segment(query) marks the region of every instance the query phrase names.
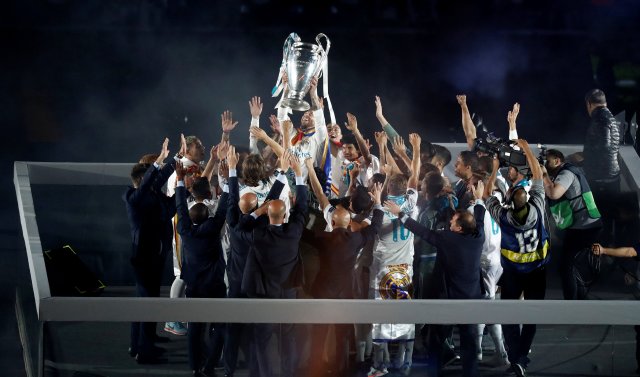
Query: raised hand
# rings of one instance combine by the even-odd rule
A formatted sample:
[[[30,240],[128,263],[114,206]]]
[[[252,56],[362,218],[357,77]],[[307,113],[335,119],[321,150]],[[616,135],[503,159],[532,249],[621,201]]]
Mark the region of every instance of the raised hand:
[[[516,120],[518,116],[520,109],[520,104],[516,102],[513,106],[512,110],[508,112],[507,119],[510,129],[516,129]]]
[[[383,112],[381,100],[379,96],[375,96],[375,98],[374,102],[376,107],[376,111],[375,114],[377,118],[382,118],[383,116]]]
[[[261,98],[257,96],[253,96],[249,102],[250,113],[251,113],[252,118],[258,118],[261,114],[263,109],[263,105],[261,102]]]
[[[396,216],[401,212],[401,208],[393,201],[388,200],[384,202],[384,206],[386,210]]]
[[[299,177],[302,175],[302,171],[299,159],[294,155],[289,152],[288,160],[291,167],[295,174],[295,176]]]
[[[523,151],[530,150],[530,147],[527,141],[523,139],[517,139],[517,141],[516,142],[519,147],[522,148]]]
[[[266,133],[265,131],[258,127],[250,127],[250,133],[259,140],[264,140],[269,137]]]
[[[165,138],[162,145],[161,150],[157,159],[156,158],[156,163],[159,165],[166,159],[169,154],[168,143],[169,145],[169,139]]]
[[[228,109],[221,114],[221,119],[222,129],[224,133],[229,133],[235,128],[238,123],[237,121],[233,123],[232,113]]]
[[[304,161],[305,166],[309,169],[313,169],[313,159],[309,157],[310,158],[306,158]]]
[[[411,133],[409,136],[409,141],[413,148],[415,149],[419,148],[419,147],[421,143],[421,138],[419,134],[415,133]]]
[[[216,160],[216,159],[220,160],[218,157],[217,152],[219,148],[219,144],[217,145],[213,145],[210,149],[210,159],[212,160]]]
[[[317,94],[318,79],[319,78],[315,76],[311,78],[310,83],[310,88],[309,92],[313,95],[313,94]]]
[[[460,95],[456,95],[456,99],[459,105],[464,106],[466,106],[466,95],[462,94]]]
[[[272,126],[270,126],[273,131],[274,132],[278,134],[282,134],[282,128],[277,116],[272,114],[269,118],[271,125]],[[287,137],[289,136],[287,135],[286,135]]]
[[[229,142],[227,141],[222,141],[218,146],[217,155],[219,160],[224,160],[227,156],[229,148]]]
[[[186,174],[186,170],[184,167],[182,162],[181,161],[177,161],[175,165],[176,179],[178,181],[183,181]]]
[[[395,153],[399,155],[402,153],[406,153],[406,149],[404,141],[402,137],[398,136],[394,138],[392,146]]]
[[[387,142],[387,136],[386,132],[382,131],[378,132],[375,132],[374,135],[376,141],[379,146],[386,146]]]
[[[375,204],[380,205],[381,203],[382,188],[382,184],[378,183],[374,183],[373,188],[372,186],[371,191],[369,194]]]
[[[229,176],[229,166],[226,160],[222,160],[219,165],[218,174],[219,176],[225,178],[223,179],[227,179]]]
[[[360,167],[357,165],[355,165],[349,172],[349,173],[351,180],[351,181],[355,181],[358,177],[360,173]]]
[[[483,197],[485,186],[483,181],[481,180],[479,180],[475,186],[474,186],[472,191],[475,199],[482,199]]]
[[[230,170],[231,169],[236,169],[239,158],[239,154],[235,152],[237,151],[236,150],[234,146],[230,146],[228,147],[227,158],[227,162]]]
[[[347,118],[347,122],[345,122],[345,126],[350,132],[354,133],[358,131],[357,123],[357,119],[353,114],[349,113],[346,114]]]
[[[284,120],[282,123],[282,130],[284,137],[288,137],[290,136],[293,129],[293,124],[291,120]]]
[[[381,169],[386,176],[390,176],[391,175],[393,171],[393,167],[391,165],[387,164],[385,164]]]
[[[286,150],[285,150],[283,154],[280,158],[280,166],[281,170],[285,172],[289,170],[290,166],[290,162],[289,158],[291,154],[291,153],[288,149]]]
[[[185,135],[181,133],[180,138],[181,142],[181,146],[179,151],[179,155],[181,156],[185,156],[187,152],[187,147],[186,140],[184,136]]]

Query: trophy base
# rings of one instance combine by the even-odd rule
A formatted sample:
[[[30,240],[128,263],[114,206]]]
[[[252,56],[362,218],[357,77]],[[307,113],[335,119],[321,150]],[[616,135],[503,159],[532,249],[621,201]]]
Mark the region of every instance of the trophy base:
[[[281,104],[284,107],[288,107],[296,111],[308,111],[310,108],[310,104],[307,102],[303,100],[292,99],[288,98],[290,99],[284,99]]]

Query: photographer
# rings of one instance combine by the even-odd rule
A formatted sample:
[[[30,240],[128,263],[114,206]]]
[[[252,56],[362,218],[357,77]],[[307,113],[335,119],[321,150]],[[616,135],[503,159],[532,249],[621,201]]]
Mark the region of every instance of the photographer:
[[[551,149],[546,152],[546,170],[550,173],[544,175],[544,189],[549,202],[550,210],[558,228],[564,230],[562,238],[563,250],[561,257],[560,271],[563,289],[564,299],[586,299],[586,288],[577,282],[575,273],[576,253],[594,243],[598,239],[602,225],[597,207],[585,176],[580,169],[565,161],[564,156],[559,150]]]

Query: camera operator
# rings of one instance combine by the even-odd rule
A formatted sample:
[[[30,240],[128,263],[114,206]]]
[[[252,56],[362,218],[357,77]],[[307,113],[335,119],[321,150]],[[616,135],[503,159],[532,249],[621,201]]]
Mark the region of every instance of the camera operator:
[[[561,256],[560,272],[562,282],[564,299],[586,299],[587,289],[577,281],[575,273],[576,254],[596,241],[599,237],[602,224],[598,210],[585,175],[580,169],[565,161],[564,156],[559,150],[551,149],[546,152],[546,170],[550,173],[544,175],[544,189],[549,202],[550,210],[558,228],[564,231],[562,237],[563,250]]]
[[[491,196],[499,161],[494,159],[494,169],[485,189],[484,195],[488,212],[499,222],[502,233],[501,248],[501,259],[503,270],[501,299],[517,299],[524,293],[524,299],[542,300],[546,296],[546,266],[550,259],[548,254],[549,238],[544,218],[545,200],[542,179],[542,171],[538,162],[526,141],[520,139],[516,142],[524,152],[532,172],[532,185],[529,192],[530,197],[527,201],[527,194],[522,186],[514,186],[508,193],[507,202],[514,206],[504,208],[495,196]],[[512,371],[519,377],[525,376],[527,366],[530,360],[527,356],[536,332],[536,324],[516,325],[503,325],[508,357]]]

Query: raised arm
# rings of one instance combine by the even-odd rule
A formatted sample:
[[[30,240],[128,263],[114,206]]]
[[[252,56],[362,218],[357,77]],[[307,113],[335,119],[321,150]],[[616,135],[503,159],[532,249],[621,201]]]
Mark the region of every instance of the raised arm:
[[[492,172],[485,185],[483,194],[482,195],[482,199],[486,201],[490,196],[492,196],[495,185],[495,184],[497,177],[497,173],[499,169],[499,160],[494,156],[492,164]]]
[[[281,145],[273,139],[267,135],[265,131],[257,127],[250,127],[250,133],[259,140],[261,140],[271,148],[278,157],[282,157],[284,151]]]
[[[405,169],[401,169],[393,157],[390,151],[387,148],[387,162],[391,165],[399,172],[404,172],[410,174],[411,165],[411,161],[407,155],[405,146],[404,141],[401,136],[397,136],[393,141],[392,145],[394,153],[400,158],[401,163]]]
[[[202,173],[202,177],[205,177],[211,182],[212,177],[217,161],[218,163],[217,152],[220,144],[211,147],[210,152],[210,157]]]
[[[461,108],[462,124],[469,150],[473,150],[476,137],[476,129],[471,117],[466,101],[466,95],[462,94],[456,96],[457,101]]]
[[[328,204],[329,206],[329,201],[324,192],[322,186],[319,181],[315,172],[313,165],[313,160],[309,158],[304,161],[308,171],[308,177],[310,185],[314,194],[318,200],[320,204],[322,211]]]
[[[439,236],[437,232],[433,231],[422,225],[408,216],[408,215],[401,212],[401,209],[395,202],[387,200],[384,204],[385,204],[385,209],[392,214],[399,217],[397,218],[404,224],[405,228],[409,230],[419,237],[437,247],[439,243]]]
[[[394,140],[396,137],[400,136],[398,132],[393,128],[383,115],[382,110],[382,106],[381,101],[379,96],[375,96],[376,112],[376,117],[382,126],[383,130],[386,134],[390,140]],[[411,149],[407,148],[405,153],[411,153]]]
[[[165,138],[165,140],[163,143],[162,149],[157,159],[154,164],[159,169],[157,178],[153,180],[152,185],[153,189],[159,192],[162,186],[166,183],[169,178],[173,173],[175,168],[175,159],[172,159],[168,162],[163,165],[163,161],[168,157],[169,153],[168,145],[169,139]],[[186,145],[184,151],[186,154]]]
[[[259,127],[259,119],[262,112],[263,106],[262,102],[260,97],[255,96],[250,99],[249,104],[250,113],[252,117],[250,127]],[[260,154],[257,145],[257,140],[250,132],[249,137],[249,143],[250,153],[255,154]]]
[[[542,180],[543,176],[541,167],[536,157],[533,153],[527,141],[522,139],[518,139],[517,142],[518,146],[523,150],[527,159],[527,162],[532,173],[532,180]]]
[[[379,233],[381,227],[384,214],[382,208],[381,204],[382,190],[382,185],[379,183],[375,183],[370,193],[369,194],[372,199],[374,204],[373,209],[373,214],[370,225],[360,230],[360,231],[363,236],[363,244],[359,247],[364,247],[365,244],[377,234]]]
[[[347,113],[347,121],[345,125],[348,130],[352,132],[355,137],[362,156],[367,166],[372,163],[372,158],[369,149],[369,147],[361,133],[358,127],[357,120],[355,116],[351,113]]]
[[[507,119],[509,127],[509,140],[516,140],[518,139],[518,135],[516,126],[516,122],[520,109],[520,104],[516,102],[513,106],[512,110],[508,112]]]
[[[227,141],[228,141],[230,136],[230,132],[237,126],[238,122],[234,122],[232,117],[232,113],[228,109],[221,114],[221,122],[223,134],[222,136],[222,140]]]
[[[388,141],[386,133],[382,131],[378,132],[375,132],[374,135],[377,145],[378,143],[379,152],[380,166],[384,166],[386,163],[386,157],[387,141]]]
[[[290,120],[286,120],[282,122],[282,129],[283,135],[292,135],[294,131],[293,123]],[[284,150],[288,150],[291,146],[291,136],[284,136],[282,139],[282,146]]]
[[[187,199],[186,201],[187,192],[184,183],[184,177],[186,172],[182,164],[179,160],[176,164],[176,177],[177,183],[175,199],[176,201],[176,210],[178,218],[177,232],[182,235],[187,234],[190,232],[192,225],[188,212]]]
[[[409,141],[412,146],[413,153],[412,155],[411,168],[412,172],[407,184],[407,187],[417,190],[420,171],[421,166],[420,153],[421,137],[417,133],[413,133],[409,135]]]
[[[296,192],[295,203],[293,207],[291,222],[298,222],[303,228],[308,209],[308,194],[307,187],[302,176],[302,169],[299,161],[296,156],[292,155],[290,151],[286,151],[284,157],[288,159],[292,170],[294,171],[296,184]]]

